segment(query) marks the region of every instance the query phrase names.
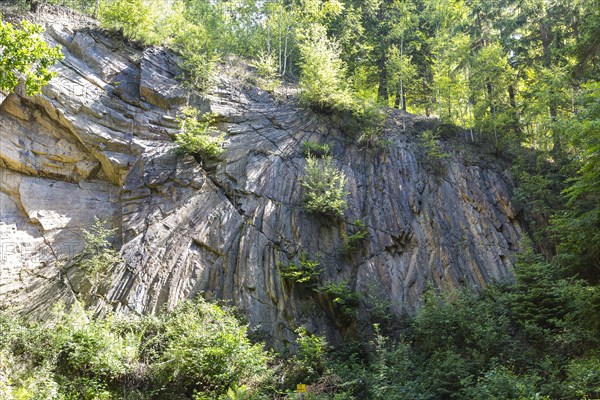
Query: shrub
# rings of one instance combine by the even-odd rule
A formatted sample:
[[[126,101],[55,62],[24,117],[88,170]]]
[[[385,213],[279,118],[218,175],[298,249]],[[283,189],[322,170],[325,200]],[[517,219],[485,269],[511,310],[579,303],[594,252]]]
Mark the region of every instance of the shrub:
[[[352,107],[353,99],[350,91],[346,84],[345,66],[340,57],[340,49],[338,44],[327,37],[327,33],[325,27],[314,23],[307,31],[304,38],[300,44],[301,68],[300,84],[301,92],[300,97],[303,104],[320,111],[344,110]]]
[[[323,293],[328,296],[335,310],[339,312],[346,320],[352,320],[356,317],[356,313],[359,302],[359,297],[357,293],[350,289],[348,281],[342,281],[338,283],[330,282],[318,288],[319,292]]]
[[[280,83],[279,76],[277,66],[277,62],[272,54],[262,52],[254,62],[253,65],[257,70],[259,78],[258,84],[260,88],[269,92],[273,92],[278,85],[279,87]]]
[[[113,399],[109,387],[117,380],[134,370],[139,342],[133,332],[121,330],[121,318],[133,318],[110,316],[94,319],[90,312],[85,311],[80,303],[75,303],[67,313],[60,307],[55,307],[50,317],[42,323],[26,323],[19,319],[5,315],[0,317],[0,327],[5,335],[4,340],[0,341],[0,358],[7,356],[7,381],[11,383],[9,389],[13,397],[7,396],[2,398],[53,400],[58,399]],[[4,369],[0,366],[0,376]],[[3,389],[0,382],[0,394]]]
[[[175,139],[181,153],[199,154],[204,159],[214,158],[223,153],[222,145],[224,141],[224,134],[217,135],[218,131],[210,126],[214,123],[215,114],[206,114],[200,119],[197,118],[199,113],[195,108],[187,107],[182,110],[185,117],[181,121],[181,131]]]
[[[110,240],[117,229],[108,229],[104,227],[104,223],[96,218],[93,226],[88,230],[83,230],[85,241],[85,245],[81,255],[82,259],[78,263],[79,268],[83,270],[92,284],[95,285],[101,280],[114,265],[121,261],[117,251],[111,245]]]
[[[527,376],[519,376],[506,367],[502,366],[491,369],[482,375],[478,380],[476,386],[468,387],[461,391],[461,395],[465,398],[476,400],[501,399],[524,399],[549,400],[549,397],[541,396],[537,392],[535,386],[535,379]]]
[[[411,390],[414,385],[410,382],[413,371],[414,365],[411,359],[410,346],[402,341],[394,342],[390,341],[380,333],[379,325],[374,325],[375,335],[374,340],[369,343],[368,373],[365,374],[368,381],[371,397],[378,400],[414,398],[415,392],[422,392],[422,390]]]
[[[336,217],[342,217],[345,210],[348,206],[345,196],[348,194],[345,190],[346,178],[345,174],[334,166],[330,155],[320,161],[311,155],[307,157],[307,164],[305,168],[305,176],[302,182],[302,186],[306,189],[305,204],[305,208],[308,212],[321,214]]]
[[[356,252],[359,248],[360,243],[363,241],[367,234],[367,230],[365,225],[362,220],[359,219],[354,221],[353,225],[355,229],[355,233],[348,236],[345,232],[343,235],[343,241],[344,243],[342,249],[342,254],[350,254]]]
[[[341,128],[348,134],[356,137],[359,143],[376,146],[381,144],[380,141],[382,134],[385,121],[385,114],[377,103],[367,100],[357,99],[348,110],[346,114],[342,118]]]
[[[0,20],[0,90],[13,91],[21,79],[24,79],[25,88],[28,95],[36,94],[57,74],[47,69],[63,58],[59,47],[50,47],[39,35],[45,30],[39,25],[30,23],[26,21],[22,21],[20,29],[15,28],[11,23]]]
[[[422,132],[419,142],[419,145],[424,152],[426,157],[426,163],[430,172],[439,173],[443,173],[443,161],[448,155],[443,150],[439,142],[439,134],[430,130],[426,130]]]
[[[59,391],[60,387],[56,381],[54,374],[45,366],[32,368],[34,370],[25,372],[21,371],[21,375],[13,375],[16,379],[11,385],[7,385],[4,393],[0,384],[0,393],[2,399],[11,400],[23,399],[48,400],[62,399]]]
[[[0,398],[7,399],[11,399],[12,395],[13,387],[12,389],[13,382],[11,382],[11,378],[14,379],[13,365],[14,363],[12,355],[5,350],[0,348]]]
[[[297,263],[291,263],[287,265],[279,265],[282,278],[295,283],[302,284],[308,287],[316,287],[320,277],[321,270],[319,262],[314,260],[308,260],[303,253]]]
[[[53,323],[51,340],[57,355],[57,370],[60,374],[86,377],[99,383],[113,380],[132,372],[138,355],[139,339],[131,330],[120,331],[121,324],[120,320],[127,317],[110,314],[102,318],[94,319],[91,312],[85,311],[81,303],[75,303],[68,312],[60,311],[56,313]]]
[[[270,357],[259,344],[250,344],[245,327],[236,320],[231,310],[200,300],[181,304],[173,312],[157,317],[143,317],[107,314],[96,318],[79,303],[74,304],[68,312],[59,307],[43,322],[25,323],[22,319],[0,314],[0,395],[2,399],[34,399],[38,400],[70,399],[96,400],[122,399],[127,392],[127,399],[156,399],[189,398],[194,394],[213,399],[231,392],[256,394],[257,388],[269,376],[267,368]]]
[[[194,391],[215,395],[226,394],[229,389],[242,384],[256,384],[265,378],[267,374],[266,364],[269,356],[262,350],[261,344],[251,344],[247,337],[247,329],[236,320],[231,310],[199,300],[193,303],[189,302],[182,304],[160,322],[155,336],[147,339],[148,342],[160,342],[160,347],[151,356],[153,370],[160,382],[173,390],[178,390],[190,394]]]
[[[103,28],[122,32],[125,38],[149,45],[171,44],[176,32],[180,32],[185,23],[183,2],[176,0],[172,3],[155,0],[101,0],[98,9],[98,18]]]
[[[442,351],[448,350],[448,357],[453,352],[466,357],[474,364],[483,360],[488,360],[507,348],[510,342],[507,296],[490,290],[487,298],[481,298],[467,289],[463,289],[441,294],[427,293],[425,300],[425,304],[415,317],[413,322],[414,346],[421,354],[429,356]]]
[[[325,143],[323,144],[318,144],[317,142],[309,141],[305,141],[302,145],[302,154],[306,157],[313,156],[319,158],[329,155],[330,151],[329,145]]]
[[[213,74],[219,58],[211,42],[211,39],[204,26],[197,24],[184,23],[180,28],[179,33],[175,38],[173,47],[182,57],[181,67],[184,71],[184,81],[192,88],[202,93],[207,92],[212,83]]]
[[[591,399],[600,398],[600,357],[594,356],[585,359],[576,359],[571,361],[568,367],[568,377],[565,385],[576,395],[580,398]]]
[[[298,382],[310,382],[316,379],[324,372],[326,359],[326,353],[328,346],[324,337],[319,336],[309,333],[303,326],[295,330],[298,335],[296,342],[298,347],[297,356],[298,363],[297,378]]]
[[[126,38],[139,41],[145,44],[153,44],[158,41],[152,29],[154,25],[154,19],[153,10],[149,3],[143,0],[101,0],[98,10],[98,18],[102,27],[112,30],[121,30]]]

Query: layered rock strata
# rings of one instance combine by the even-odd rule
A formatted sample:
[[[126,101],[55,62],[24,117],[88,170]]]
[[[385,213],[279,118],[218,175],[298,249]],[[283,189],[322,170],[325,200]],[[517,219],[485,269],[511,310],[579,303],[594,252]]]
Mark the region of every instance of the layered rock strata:
[[[79,30],[57,22],[47,27],[47,41],[63,47],[65,59],[55,67],[58,75],[39,96],[29,97],[18,91],[0,99],[0,304],[43,315],[55,301],[71,302],[77,297],[86,297],[100,308],[111,308],[121,312],[154,313],[195,296],[228,300],[241,309],[254,329],[280,341],[293,339],[293,330],[300,325],[327,335],[334,343],[344,329],[327,298],[281,279],[280,267],[303,257],[318,260],[322,268],[321,284],[346,282],[349,289],[359,294],[358,319],[368,323],[375,302],[380,302],[392,313],[399,314],[417,307],[428,284],[441,288],[469,285],[480,288],[493,281],[511,278],[513,258],[521,232],[510,198],[510,185],[501,165],[448,148],[449,157],[442,160],[442,173],[431,173],[417,139],[427,120],[390,110],[384,133],[386,146],[373,148],[356,143],[337,128],[330,118],[299,108],[292,92],[269,95],[227,72],[221,73],[208,99],[191,98],[177,82],[177,59],[163,49],[134,49],[91,28]],[[306,163],[301,144],[309,140],[330,145],[335,165],[346,174],[349,206],[342,219],[334,220],[307,213],[303,208],[304,190],[301,185]],[[203,162],[177,152],[172,139],[178,131],[177,110],[187,102],[220,115],[218,127],[226,133],[225,152],[219,160]],[[99,286],[93,289],[71,260],[84,248],[83,232],[96,218],[106,221],[118,230],[115,239],[123,260]],[[367,228],[367,236],[350,255],[342,251],[347,237],[358,230],[353,221],[361,219]]]

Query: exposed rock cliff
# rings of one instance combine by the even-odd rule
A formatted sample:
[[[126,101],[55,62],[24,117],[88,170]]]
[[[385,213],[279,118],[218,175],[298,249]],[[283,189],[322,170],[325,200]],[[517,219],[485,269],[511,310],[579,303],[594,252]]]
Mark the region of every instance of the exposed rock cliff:
[[[186,93],[176,84],[176,59],[160,49],[138,50],[90,29],[78,30],[58,22],[48,25],[47,40],[62,45],[65,59],[55,68],[59,75],[44,90],[41,96],[29,97],[19,92],[0,97],[0,241],[0,305],[41,312],[57,300],[69,301],[90,288],[75,268],[63,267],[83,248],[82,229],[91,225],[95,216],[118,227],[118,242],[124,260],[96,292],[98,307],[111,307],[119,311],[149,313],[202,293],[207,298],[228,299],[245,312],[251,325],[269,336],[288,340],[294,327],[302,324],[326,334],[335,342],[340,327],[326,302],[282,281],[278,265],[295,260],[303,253],[321,261],[324,282],[348,281],[352,289],[361,294],[360,319],[369,320],[370,298],[383,299],[396,314],[416,307],[429,281],[439,287],[467,284],[481,287],[490,281],[512,277],[512,263],[521,230],[510,202],[510,189],[502,169],[455,151],[444,162],[444,175],[428,174],[415,137],[425,120],[404,114],[407,127],[403,132],[400,111],[391,112],[384,132],[389,144],[382,149],[363,148],[350,140],[324,117],[301,109],[292,97],[276,99],[230,75],[222,74],[202,107],[220,115],[220,128],[227,132],[224,155],[220,161],[201,166],[192,156],[176,155],[173,135],[177,132],[176,111],[186,100]],[[348,176],[349,207],[342,221],[335,222],[305,213],[302,207],[304,193],[300,183],[306,161],[301,154],[301,143],[307,140],[330,144],[335,162]],[[354,255],[341,255],[344,233],[354,231],[351,222],[362,218],[368,229],[368,239]]]

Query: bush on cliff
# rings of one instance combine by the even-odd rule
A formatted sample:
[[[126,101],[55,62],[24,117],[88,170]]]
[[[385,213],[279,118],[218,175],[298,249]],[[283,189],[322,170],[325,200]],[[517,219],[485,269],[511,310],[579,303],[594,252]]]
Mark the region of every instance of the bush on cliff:
[[[176,140],[180,152],[199,155],[204,159],[208,159],[216,157],[223,153],[222,145],[224,141],[224,134],[213,128],[215,114],[205,114],[200,119],[198,110],[190,107],[183,108],[183,117],[181,120],[181,132],[177,135]]]
[[[78,263],[78,267],[84,272],[86,276],[93,285],[97,285],[101,279],[108,279],[108,273],[121,259],[111,242],[117,229],[110,229],[105,227],[106,222],[102,222],[96,218],[93,226],[88,230],[84,229],[83,232],[85,239],[85,245]]]
[[[333,164],[333,160],[331,156],[318,159],[309,154],[305,170],[305,176],[302,181],[302,185],[306,191],[304,208],[309,212],[336,217],[342,217],[345,209],[348,207],[345,197],[347,193],[345,189],[346,179],[344,172],[336,168]]]
[[[19,28],[8,22],[0,21],[0,91],[13,91],[20,81],[24,83],[27,94],[32,95],[39,93],[43,87],[55,76],[57,72],[52,72],[49,68],[63,57],[59,47],[51,47],[42,39],[41,34],[44,30],[42,26],[25,21],[22,22]]]
[[[341,47],[335,40],[328,38],[326,28],[318,24],[313,24],[303,33],[299,47],[301,59],[300,91],[300,99],[302,104],[318,112],[333,113],[341,120],[340,127],[348,134],[356,137],[360,143],[377,144],[385,119],[385,115],[377,104],[369,100],[361,98],[352,90],[344,62],[341,58]]]

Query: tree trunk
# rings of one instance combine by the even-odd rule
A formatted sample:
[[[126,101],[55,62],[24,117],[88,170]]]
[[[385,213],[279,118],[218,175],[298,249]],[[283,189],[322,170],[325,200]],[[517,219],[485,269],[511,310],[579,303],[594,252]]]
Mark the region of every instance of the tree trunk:
[[[521,127],[519,123],[520,116],[517,108],[516,101],[515,90],[513,85],[509,85],[508,88],[508,92],[510,105],[512,109],[513,114],[513,118],[512,125],[515,132],[519,134],[521,133]]]
[[[389,96],[387,85],[387,67],[386,69],[387,58],[386,35],[382,32],[378,32],[380,36],[379,47],[380,45],[380,56],[378,61],[379,79],[378,97],[378,101],[387,103]],[[380,5],[378,13],[378,17],[379,21],[383,21],[383,10],[384,4]]]
[[[553,125],[552,129],[553,139],[553,152],[555,156],[562,156],[562,147],[560,135],[558,130]],[[557,120],[557,109],[555,105],[551,104],[549,108],[552,123],[554,124]]]
[[[281,10],[280,12],[278,24],[279,42],[279,52],[278,50],[279,55],[278,58],[279,62],[278,66],[278,70],[281,76],[282,70],[282,64],[283,66],[282,59],[282,52],[283,48],[282,43],[282,21],[283,13]]]
[[[384,48],[382,52],[380,59],[378,61],[379,77],[378,100],[380,102],[387,102],[388,99],[387,80],[386,57]]]
[[[404,44],[404,38],[402,34],[402,36],[400,50],[401,69],[400,86],[400,94],[401,110],[406,111],[405,97],[404,82],[403,60],[403,56],[404,52],[403,50]]]
[[[283,69],[281,73],[281,76],[285,76],[287,67],[288,52],[288,48],[289,28],[289,16],[287,20],[286,18],[286,24],[284,52],[284,62]]]
[[[515,96],[515,92],[513,84],[508,86],[508,91],[510,103],[511,107],[516,111],[517,110]]]
[[[270,57],[271,55],[271,34],[270,25],[267,20],[267,53]]]
[[[492,115],[495,115],[495,108],[493,94],[493,86],[490,82],[486,83],[486,86],[489,98],[490,111]]]
[[[546,67],[550,66],[550,53],[549,48],[552,41],[552,37],[551,33],[545,23],[542,20],[540,23],[540,34],[542,43],[544,60],[544,64]]]

